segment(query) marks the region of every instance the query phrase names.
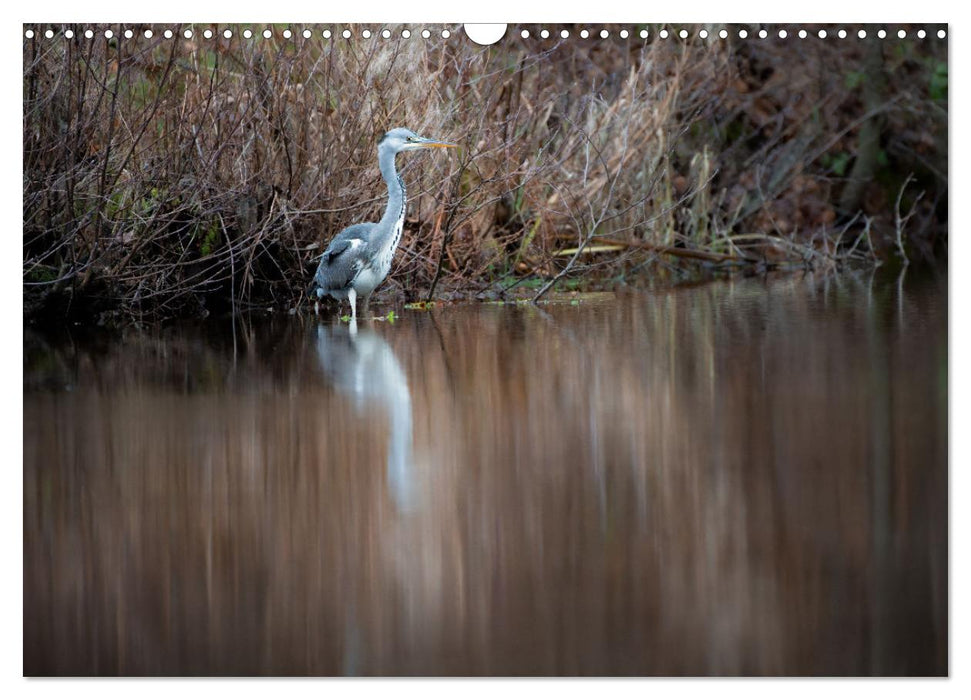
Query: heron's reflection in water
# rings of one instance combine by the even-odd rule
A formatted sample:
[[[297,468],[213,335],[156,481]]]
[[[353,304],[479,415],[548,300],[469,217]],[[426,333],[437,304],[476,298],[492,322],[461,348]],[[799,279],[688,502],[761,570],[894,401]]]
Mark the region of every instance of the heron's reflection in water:
[[[328,380],[338,391],[352,399],[359,416],[379,405],[386,413],[390,428],[387,463],[387,487],[399,512],[412,512],[418,505],[412,450],[412,404],[407,378],[392,348],[376,333],[367,329],[358,331],[356,325],[329,327],[319,324],[317,330],[316,349],[319,363]]]

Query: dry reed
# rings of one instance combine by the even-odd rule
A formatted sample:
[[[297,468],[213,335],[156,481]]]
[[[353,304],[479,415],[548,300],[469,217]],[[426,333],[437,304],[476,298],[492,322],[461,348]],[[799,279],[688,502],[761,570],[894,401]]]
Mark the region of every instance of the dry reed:
[[[350,223],[379,217],[385,197],[375,160],[375,141],[386,129],[400,125],[463,144],[459,154],[401,158],[411,199],[406,229],[385,296],[400,300],[543,293],[555,284],[636,284],[711,268],[832,267],[852,260],[874,262],[908,246],[925,255],[946,240],[946,62],[943,99],[933,90],[944,42],[885,54],[884,71],[909,71],[909,82],[879,105],[888,167],[901,174],[860,205],[866,220],[836,206],[857,131],[874,113],[865,109],[848,77],[863,69],[861,43],[659,39],[653,26],[647,39],[522,39],[516,26],[495,47],[477,47],[454,28],[449,40],[379,36],[383,27],[372,27],[371,39],[321,38],[320,27],[291,26],[292,38],[242,38],[240,26],[226,39],[222,27],[174,27],[171,39],[155,26],[153,38],[121,39],[122,27],[113,25],[114,37],[83,38],[77,26],[74,39],[38,37],[24,41],[24,289],[26,316],[84,314],[105,318],[172,317],[259,306],[289,308],[300,303],[318,256],[334,234]],[[914,215],[898,246],[892,203],[905,174],[916,173],[915,197],[902,202]]]

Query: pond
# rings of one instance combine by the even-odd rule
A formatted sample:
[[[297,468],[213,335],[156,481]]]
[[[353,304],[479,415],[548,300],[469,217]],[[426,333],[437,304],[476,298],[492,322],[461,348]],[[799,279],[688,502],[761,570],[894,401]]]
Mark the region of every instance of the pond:
[[[889,280],[869,273],[737,280],[544,304],[466,305],[398,310],[394,320],[360,322],[356,334],[333,319],[297,315],[201,322],[151,332],[43,334],[24,329],[24,674],[275,675],[940,675],[948,672],[948,376],[946,276],[910,274]]]

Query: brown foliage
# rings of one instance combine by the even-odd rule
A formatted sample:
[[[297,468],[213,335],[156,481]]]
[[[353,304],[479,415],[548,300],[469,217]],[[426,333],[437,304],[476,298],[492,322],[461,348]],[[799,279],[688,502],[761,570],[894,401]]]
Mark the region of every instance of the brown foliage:
[[[143,36],[104,38],[104,26],[91,38],[28,38],[24,44],[24,274],[26,313],[66,313],[72,303],[89,310],[165,317],[256,305],[286,307],[299,303],[318,256],[331,237],[350,223],[378,218],[385,201],[373,145],[384,131],[398,125],[464,145],[457,157],[437,154],[400,158],[411,199],[406,230],[386,291],[408,299],[496,292],[518,281],[548,283],[568,275],[592,282],[635,282],[645,269],[661,274],[696,264],[697,256],[678,257],[677,250],[710,252],[722,264],[831,266],[853,256],[893,254],[893,205],[906,174],[918,177],[909,206],[923,190],[907,242],[926,253],[946,234],[946,71],[944,101],[929,92],[933,72],[947,56],[944,42],[886,42],[884,71],[892,84],[883,108],[885,171],[865,193],[862,213],[837,211],[847,159],[854,157],[856,132],[867,119],[855,77],[862,64],[862,41],[659,39],[653,27],[647,39],[578,39],[522,39],[516,26],[494,47],[479,47],[454,30],[449,40],[402,39],[398,26],[386,40],[375,26],[370,39],[322,38],[319,27],[291,27],[293,38],[242,38],[240,26],[226,39],[220,26],[208,40],[197,25],[189,39],[175,26],[173,38]],[[616,243],[608,253],[591,246],[601,235]]]

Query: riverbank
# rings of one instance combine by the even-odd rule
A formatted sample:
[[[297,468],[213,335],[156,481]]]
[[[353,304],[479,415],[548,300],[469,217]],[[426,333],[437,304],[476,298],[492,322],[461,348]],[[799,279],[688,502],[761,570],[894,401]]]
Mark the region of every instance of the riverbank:
[[[463,145],[449,157],[408,156],[399,162],[410,199],[401,245],[382,293],[387,304],[511,294],[638,287],[727,273],[758,274],[775,269],[820,270],[947,259],[947,42],[934,37],[821,39],[811,25],[806,39],[756,38],[757,27],[725,26],[726,38],[676,38],[676,28],[644,25],[622,40],[619,27],[607,27],[608,39],[581,39],[575,26],[541,40],[539,26],[511,26],[501,43],[484,49],[453,28],[449,39],[404,38],[396,25],[385,40],[373,26],[371,40],[324,38],[320,27],[291,27],[291,36],[243,38],[242,28],[191,25],[123,39],[121,28],[97,27],[93,38],[36,35],[24,41],[24,322],[130,323],[206,316],[247,309],[299,307],[323,247],[345,225],[379,218],[385,202],[374,146],[385,129],[400,125]]]

